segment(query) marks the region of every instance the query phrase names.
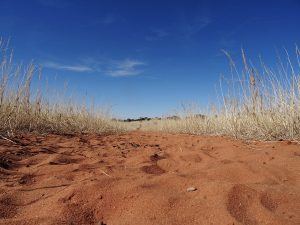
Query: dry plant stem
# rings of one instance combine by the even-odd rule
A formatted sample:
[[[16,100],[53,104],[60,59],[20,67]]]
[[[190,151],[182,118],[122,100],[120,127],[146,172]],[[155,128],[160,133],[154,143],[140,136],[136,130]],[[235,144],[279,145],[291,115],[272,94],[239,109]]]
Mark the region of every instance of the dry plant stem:
[[[300,51],[296,46],[296,56],[292,57],[285,51],[286,63],[279,57],[278,69],[273,69],[266,66],[260,58],[261,68],[256,68],[251,61],[247,59],[245,52],[242,49],[242,59],[243,69],[238,69],[237,65],[231,57],[229,53],[224,52],[229,61],[231,74],[231,78],[227,79],[223,76],[220,82],[220,91],[218,95],[221,101],[220,104],[215,106],[217,110],[204,112],[205,118],[197,117],[195,113],[188,113],[179,120],[165,119],[144,123],[141,129],[148,130],[158,130],[176,133],[186,133],[216,135],[228,135],[237,138],[249,139],[272,140],[288,139],[298,141],[300,140],[300,65],[299,61]]]
[[[104,171],[103,170],[99,170],[102,171],[100,172],[109,177],[112,177]]]
[[[14,144],[18,144],[17,143],[1,135],[0,134],[0,138],[1,138]]]
[[[35,90],[33,88],[33,82],[41,83],[41,73],[39,68],[32,63],[26,66],[22,65],[14,65],[12,51],[9,50],[7,42],[0,38],[0,133],[3,139],[5,136],[9,137],[24,132],[35,132],[40,134],[49,133],[67,134],[74,133],[111,133],[123,131],[124,129],[120,123],[111,120],[108,114],[104,113],[103,109],[99,110],[94,109],[94,106],[89,107],[85,103],[76,104],[67,98],[60,98],[57,102],[47,90],[43,84]]]

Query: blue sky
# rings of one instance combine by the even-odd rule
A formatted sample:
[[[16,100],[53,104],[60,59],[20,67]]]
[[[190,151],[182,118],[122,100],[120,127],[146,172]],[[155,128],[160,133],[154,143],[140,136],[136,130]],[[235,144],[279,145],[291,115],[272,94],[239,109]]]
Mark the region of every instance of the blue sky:
[[[111,105],[115,114],[122,117],[156,116],[170,114],[180,107],[180,103],[194,102],[202,106],[215,99],[215,89],[221,73],[228,74],[228,63],[220,49],[226,49],[237,59],[242,46],[250,57],[255,57],[261,54],[266,62],[275,58],[275,49],[285,47],[293,49],[300,39],[300,0],[294,0],[200,0],[196,1],[190,0],[180,1],[174,0],[128,1],[111,0],[0,0],[0,36],[10,38],[17,61],[28,62],[32,59],[43,68],[43,74],[49,81],[50,89],[60,89],[67,80],[70,92],[77,96],[90,96],[99,104]]]

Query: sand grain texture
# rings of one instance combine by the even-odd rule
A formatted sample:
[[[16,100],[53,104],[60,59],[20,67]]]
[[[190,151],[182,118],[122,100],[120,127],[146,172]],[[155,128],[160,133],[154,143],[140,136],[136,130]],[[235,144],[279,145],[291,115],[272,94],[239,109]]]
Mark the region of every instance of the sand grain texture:
[[[291,142],[249,142],[233,140],[229,138],[148,132],[137,131],[124,134],[110,135],[85,135],[65,136],[53,135],[43,136],[25,135],[16,139],[16,144],[0,139],[0,224],[70,224],[143,225],[166,224],[178,225],[215,224],[236,224],[254,225],[259,224],[300,224],[300,146]],[[187,192],[188,187],[194,187],[198,190]]]

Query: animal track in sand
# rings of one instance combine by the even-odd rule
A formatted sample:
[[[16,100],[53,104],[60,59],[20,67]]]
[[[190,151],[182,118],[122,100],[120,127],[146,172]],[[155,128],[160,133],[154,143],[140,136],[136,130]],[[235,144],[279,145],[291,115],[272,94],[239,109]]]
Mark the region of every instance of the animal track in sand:
[[[232,187],[228,195],[227,209],[229,212],[235,219],[243,224],[248,225],[254,225],[258,224],[258,223],[255,218],[252,217],[249,212],[249,207],[253,204],[254,200],[257,196],[257,192],[253,189],[245,185],[239,184],[237,184]]]
[[[5,157],[1,157],[0,160],[0,168],[7,169],[5,170],[9,170],[13,168],[14,168],[14,164],[11,159],[8,159],[10,158],[3,156]]]
[[[263,192],[265,193],[262,193],[260,197],[260,201],[263,206],[269,210],[273,212],[274,211],[277,209],[278,205],[278,204],[271,196],[268,192]]]
[[[51,165],[66,165],[70,164],[77,163],[81,160],[77,159],[76,159],[65,156],[61,155],[63,156],[59,156],[53,160],[48,163]]]
[[[27,135],[21,145],[8,143],[0,139],[0,195],[0,224],[80,224],[84,225],[93,224],[100,225],[127,224],[138,225],[187,224],[191,225],[206,224],[233,224],[254,225],[258,224],[287,225],[300,224],[299,205],[299,159],[298,155],[299,145],[288,145],[284,143],[259,143],[256,149],[246,147],[236,140],[220,137],[211,137],[144,132],[140,131],[123,134],[114,134],[103,136],[87,135],[80,139],[81,135],[76,136],[46,135],[38,144],[34,134]],[[190,186],[200,188],[195,192],[186,194],[186,189]],[[56,143],[61,143],[59,148]],[[264,160],[267,164],[263,165]]]
[[[159,175],[160,175],[166,172],[166,171],[159,167],[158,165],[154,164],[153,165],[145,166],[142,167],[141,170],[146,173],[148,174]]]
[[[17,213],[18,207],[16,205],[16,200],[13,196],[6,194],[0,198],[0,219],[5,219],[14,217]]]
[[[180,156],[180,159],[187,162],[193,162],[198,163],[202,161],[202,158],[197,154],[188,154]]]
[[[62,214],[61,217],[62,218],[57,224],[82,224],[97,224],[97,220],[95,216],[94,211],[92,208],[85,207],[84,204],[78,203],[70,203],[65,206]]]
[[[167,155],[164,153],[160,152],[158,153],[154,153],[154,154],[150,156],[150,160],[153,162],[156,162],[163,159],[166,159]]]
[[[19,179],[18,183],[21,185],[30,185],[34,183],[34,177],[36,177],[32,174],[25,174]]]

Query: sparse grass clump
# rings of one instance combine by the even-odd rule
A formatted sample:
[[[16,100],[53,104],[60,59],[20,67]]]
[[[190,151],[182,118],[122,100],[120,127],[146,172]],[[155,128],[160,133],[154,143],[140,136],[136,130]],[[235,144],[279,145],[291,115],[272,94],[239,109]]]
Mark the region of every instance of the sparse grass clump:
[[[279,58],[279,63],[275,70],[268,67],[260,60],[260,67],[258,70],[246,57],[243,50],[242,55],[243,69],[239,70],[229,54],[225,52],[230,62],[232,79],[221,79],[220,89],[219,94],[220,104],[216,106],[214,110],[209,111],[204,118],[201,118],[190,115],[179,120],[162,120],[157,122],[155,126],[146,126],[146,129],[152,129],[170,132],[176,132],[197,134],[226,135],[232,136],[236,138],[268,140],[278,140],[283,139],[300,140],[300,61],[299,63],[300,51],[296,46],[296,52],[295,57],[291,58],[285,50],[285,63]]]
[[[0,128],[0,134],[4,136],[12,136],[22,132],[51,133],[67,134],[74,133],[108,133],[120,131],[123,129],[119,123],[111,120],[108,116],[103,113],[98,113],[91,107],[76,104],[66,101],[53,102],[41,89],[34,91],[32,85],[34,76],[40,77],[40,70],[32,63],[26,66],[13,64],[13,56],[8,47],[8,43],[0,39]]]

